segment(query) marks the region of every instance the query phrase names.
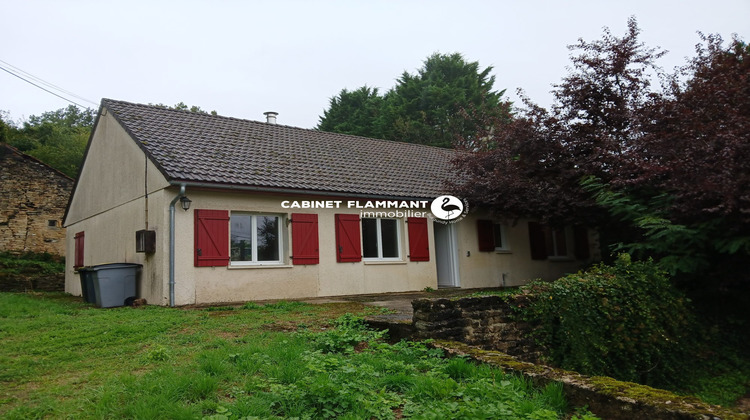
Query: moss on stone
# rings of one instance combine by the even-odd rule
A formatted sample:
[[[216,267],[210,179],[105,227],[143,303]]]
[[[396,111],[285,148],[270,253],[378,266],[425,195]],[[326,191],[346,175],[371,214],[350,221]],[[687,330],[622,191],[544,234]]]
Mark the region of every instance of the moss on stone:
[[[479,349],[460,342],[437,340],[430,343],[434,346],[442,349],[449,354],[466,356],[476,361],[491,364],[506,372],[511,372],[524,375],[538,383],[559,382],[565,385],[566,393],[571,393],[570,387],[599,395],[604,402],[611,401],[610,406],[627,407],[635,407],[631,409],[623,409],[622,418],[628,418],[635,409],[661,413],[658,418],[747,420],[750,416],[717,406],[710,405],[695,397],[681,396],[668,391],[634,383],[621,381],[607,377],[589,377],[567,370],[520,361],[512,356],[499,352]],[[615,418],[610,411],[607,418]]]

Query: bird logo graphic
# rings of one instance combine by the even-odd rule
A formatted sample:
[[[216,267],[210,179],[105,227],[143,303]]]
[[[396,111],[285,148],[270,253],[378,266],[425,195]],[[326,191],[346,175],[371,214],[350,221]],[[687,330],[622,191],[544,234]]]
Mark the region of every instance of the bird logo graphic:
[[[431,204],[431,212],[436,218],[449,221],[458,218],[463,214],[464,208],[463,202],[457,197],[449,195],[443,195],[445,196],[440,196],[434,199]]]

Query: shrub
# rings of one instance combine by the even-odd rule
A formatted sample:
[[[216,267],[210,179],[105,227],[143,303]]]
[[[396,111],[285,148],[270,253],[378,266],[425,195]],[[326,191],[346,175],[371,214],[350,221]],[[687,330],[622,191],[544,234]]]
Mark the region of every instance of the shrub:
[[[680,368],[687,361],[691,350],[695,347],[691,337],[695,337],[697,325],[690,309],[689,301],[671,284],[668,276],[651,261],[631,262],[629,254],[621,254],[612,266],[601,264],[551,283],[534,282],[526,289],[531,291],[528,306],[522,309],[522,317],[538,326],[536,339],[548,349],[548,357],[558,366],[591,375],[606,375],[618,379],[656,386],[677,386]]]

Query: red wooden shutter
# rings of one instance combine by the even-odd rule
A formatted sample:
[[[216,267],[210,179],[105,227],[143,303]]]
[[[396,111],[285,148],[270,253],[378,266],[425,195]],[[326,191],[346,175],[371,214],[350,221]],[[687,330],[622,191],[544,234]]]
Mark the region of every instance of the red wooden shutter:
[[[408,217],[407,219],[409,242],[409,255],[410,261],[429,261],[429,241],[427,223],[427,218]]]
[[[74,268],[76,269],[84,266],[84,241],[85,235],[83,231],[75,234],[74,239]]]
[[[531,251],[531,258],[534,260],[546,260],[548,256],[546,242],[546,235],[544,226],[537,222],[529,222],[529,235]]]
[[[229,212],[222,210],[195,210],[195,259],[194,266],[227,266],[229,262]]]
[[[310,265],[319,263],[318,214],[310,214],[294,213],[291,215],[292,233],[292,260],[294,265]]]
[[[478,244],[480,252],[491,252],[495,250],[494,235],[494,223],[490,220],[477,220],[477,224]]]
[[[337,262],[357,262],[361,261],[361,248],[360,231],[359,216],[355,214],[335,214],[336,248]]]
[[[573,228],[574,240],[574,248],[575,258],[583,260],[590,258],[590,248],[588,236],[588,229],[583,226],[576,226]]]

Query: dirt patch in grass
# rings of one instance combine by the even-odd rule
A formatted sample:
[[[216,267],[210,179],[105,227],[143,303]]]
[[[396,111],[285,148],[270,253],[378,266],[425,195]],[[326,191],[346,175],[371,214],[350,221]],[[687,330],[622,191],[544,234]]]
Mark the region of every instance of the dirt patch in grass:
[[[282,332],[297,332],[300,328],[298,323],[290,322],[275,322],[273,323],[262,325],[262,329],[267,331]]]
[[[736,405],[737,410],[744,413],[750,413],[750,393],[749,393],[737,400]]]

